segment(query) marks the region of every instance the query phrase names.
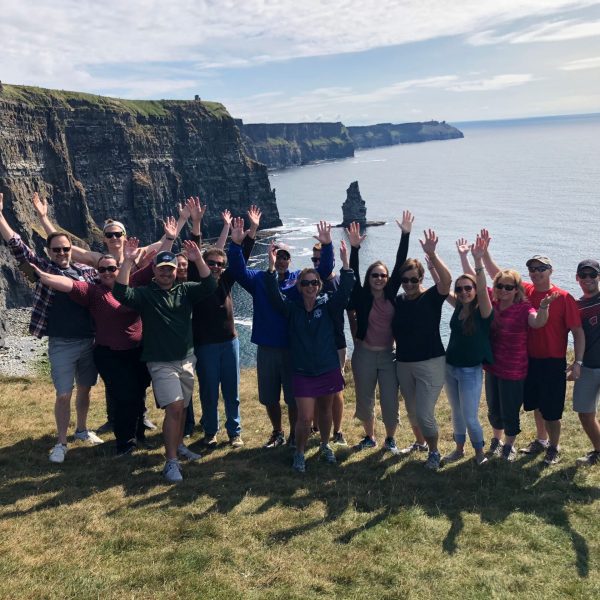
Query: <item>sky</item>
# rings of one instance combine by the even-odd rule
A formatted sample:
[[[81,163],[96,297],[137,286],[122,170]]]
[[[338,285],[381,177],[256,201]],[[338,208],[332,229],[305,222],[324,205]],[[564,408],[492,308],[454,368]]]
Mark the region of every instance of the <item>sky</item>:
[[[191,99],[195,96],[224,103],[232,115],[248,123],[267,122],[341,121],[348,125],[439,119],[454,122],[600,112],[600,0],[302,0],[93,0],[2,0],[0,7],[0,78],[3,82],[78,91],[134,99]]]

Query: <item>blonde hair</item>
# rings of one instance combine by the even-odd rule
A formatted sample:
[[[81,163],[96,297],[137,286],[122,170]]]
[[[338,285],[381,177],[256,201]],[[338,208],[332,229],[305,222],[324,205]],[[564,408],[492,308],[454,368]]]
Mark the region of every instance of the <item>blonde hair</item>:
[[[497,282],[504,277],[511,278],[516,286],[517,290],[514,299],[514,303],[520,302],[524,300],[526,296],[521,276],[516,270],[512,269],[503,269],[496,274],[493,280],[493,299],[498,300],[497,296],[496,287],[495,287]]]

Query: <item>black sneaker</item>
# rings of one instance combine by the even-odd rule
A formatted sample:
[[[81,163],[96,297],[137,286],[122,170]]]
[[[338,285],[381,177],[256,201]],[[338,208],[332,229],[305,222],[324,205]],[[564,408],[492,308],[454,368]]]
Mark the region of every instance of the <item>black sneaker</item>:
[[[546,454],[543,462],[547,465],[552,465],[557,464],[560,460],[559,448],[553,446],[549,446],[546,451]]]
[[[359,441],[353,448],[358,451],[365,449],[375,448],[377,445],[377,441],[372,438],[368,436],[365,436],[364,438]]]
[[[600,463],[600,451],[595,450],[588,452],[587,456],[581,457],[576,459],[576,464],[579,466],[592,466]]]
[[[217,439],[216,435],[208,436],[210,435],[206,435],[200,440],[200,444],[204,446],[206,448],[215,448],[217,445]]]
[[[504,444],[499,438],[492,438],[488,452],[489,455],[498,457],[501,456]]]
[[[108,421],[96,429],[96,433],[99,435],[110,433],[114,431],[113,423],[109,421]]]
[[[547,451],[548,446],[541,443],[538,439],[534,439],[528,446],[519,450],[520,453],[531,455],[535,455],[540,454]]]
[[[348,444],[342,432],[340,431],[338,432],[334,432],[333,437],[333,443],[340,446],[347,446]]]
[[[271,435],[268,441],[264,444],[263,448],[267,449],[274,448],[285,445],[285,439],[283,431],[276,431],[274,430]]]
[[[509,462],[514,462],[516,458],[517,453],[513,446],[508,444],[504,444],[501,451],[501,457],[505,460]]]

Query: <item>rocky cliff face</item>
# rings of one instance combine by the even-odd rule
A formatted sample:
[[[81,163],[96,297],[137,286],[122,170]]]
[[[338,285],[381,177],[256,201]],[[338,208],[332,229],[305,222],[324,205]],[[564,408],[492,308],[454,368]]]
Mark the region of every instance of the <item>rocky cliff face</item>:
[[[39,191],[51,200],[51,219],[94,247],[100,248],[100,226],[107,217],[117,218],[125,223],[129,233],[146,242],[157,239],[162,234],[161,219],[175,213],[175,204],[190,195],[198,195],[209,205],[203,226],[205,235],[216,235],[222,225],[220,211],[228,207],[234,215],[243,215],[252,202],[263,210],[262,228],[281,225],[273,191],[270,187],[266,166],[256,162],[244,152],[238,128],[224,107],[217,103],[194,101],[127,101],[89,95],[4,85],[0,94],[0,192],[4,193],[5,215],[12,226],[29,243],[41,248],[41,236],[31,201],[32,192]],[[3,276],[0,285],[0,306],[22,304],[27,291],[16,284],[14,262],[4,246],[0,251],[0,267]]]
[[[241,132],[245,150],[248,155],[271,168],[280,168],[302,165],[317,161],[352,157],[354,153],[354,146],[346,128],[342,123],[311,123],[245,124],[239,119],[236,122]]]
[[[357,181],[352,182],[347,190],[347,196],[345,201],[342,206],[343,216],[342,227],[348,227],[352,222],[356,222],[360,224],[361,228],[365,227],[367,223],[366,216],[366,204],[361,195]]]
[[[431,121],[429,122],[421,122],[398,124],[387,123],[365,126],[349,126],[348,130],[356,149],[371,148],[406,143],[413,143],[460,138],[464,137],[463,132],[445,122]]]

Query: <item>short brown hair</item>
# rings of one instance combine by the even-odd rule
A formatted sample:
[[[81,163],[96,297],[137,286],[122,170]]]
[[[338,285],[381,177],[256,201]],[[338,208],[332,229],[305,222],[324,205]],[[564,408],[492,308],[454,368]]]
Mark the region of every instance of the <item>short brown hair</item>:
[[[402,265],[399,271],[399,275],[402,276],[406,272],[412,270],[417,270],[420,280],[424,277],[425,270],[421,262],[417,259],[412,258],[408,258]]]
[[[104,254],[98,259],[97,263],[97,267],[99,267],[102,260],[114,260],[116,263],[117,267],[120,267],[119,262],[113,255],[109,254]]]
[[[296,286],[299,290],[301,286],[300,281],[304,279],[306,275],[311,274],[315,275],[319,282],[319,291],[322,287],[322,281],[318,271],[311,267],[307,267],[302,270],[298,276],[296,282]]]
[[[206,260],[207,256],[213,254],[223,258],[225,268],[227,265],[227,254],[220,248],[214,246],[210,246],[203,251],[203,259]]]
[[[66,232],[64,232],[54,231],[49,234],[46,241],[46,247],[50,249],[52,240],[58,237],[66,237],[68,240],[70,245],[72,245],[72,239],[70,235]]]

